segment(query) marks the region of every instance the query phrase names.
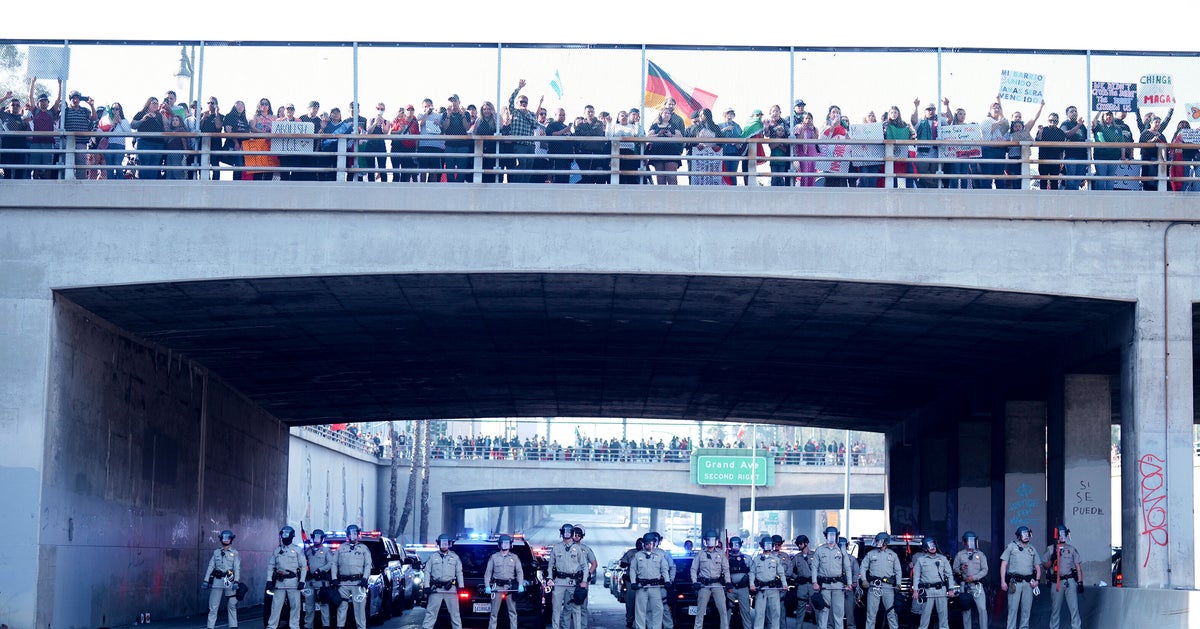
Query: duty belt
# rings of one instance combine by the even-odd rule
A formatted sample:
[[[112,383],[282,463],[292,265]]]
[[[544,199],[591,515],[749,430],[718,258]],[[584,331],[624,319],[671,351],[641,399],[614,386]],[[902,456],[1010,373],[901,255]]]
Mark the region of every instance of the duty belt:
[[[947,581],[942,581],[938,582],[921,582],[918,584],[918,588],[921,589],[946,588],[948,585]]]
[[[783,587],[781,581],[777,578],[769,581],[762,581],[757,579],[753,580],[756,587],[757,588]]]
[[[226,571],[218,570],[213,570],[210,575],[210,577],[215,578],[222,578],[226,575]]]
[[[658,579],[638,579],[636,582],[641,586],[655,587],[656,586],[665,586],[665,580],[660,578]]]
[[[733,576],[731,580],[733,585],[736,587],[747,587],[749,578],[747,573],[733,573]]]
[[[443,590],[447,589],[456,582],[453,580],[444,580],[446,581],[431,580],[431,585],[434,589],[438,589]]]
[[[702,585],[708,586],[717,583],[721,583],[723,579],[717,578],[709,578],[699,577],[698,582]]]
[[[517,584],[515,579],[499,579],[493,578],[491,583],[507,588],[511,587]]]
[[[801,577],[796,577],[795,580],[796,584],[800,585],[804,585],[812,583],[812,578],[809,576],[803,576]]]
[[[823,585],[833,583],[841,583],[845,581],[841,575],[837,577],[817,577],[817,584]]]
[[[894,577],[874,577],[868,573],[867,577],[867,581],[873,585],[885,584],[889,584],[889,585],[894,583]]]
[[[324,571],[310,571],[309,576],[310,580],[315,581],[329,580],[331,573],[327,570]]]
[[[574,573],[566,573],[555,569],[553,572],[553,578],[560,579],[582,580],[583,575],[582,571]]]
[[[1063,580],[1070,579],[1078,580],[1077,571],[1073,570],[1066,574],[1061,575],[1059,578]]]
[[[336,579],[340,582],[356,582],[360,581],[362,577],[357,575],[350,576],[344,575],[338,575],[340,576]]]
[[[296,572],[288,570],[276,570],[274,574],[275,579],[279,580],[295,578],[298,576]]]
[[[1007,580],[1011,581],[1022,582],[1028,582],[1034,579],[1034,574],[1011,574],[1011,573],[1007,575]]]

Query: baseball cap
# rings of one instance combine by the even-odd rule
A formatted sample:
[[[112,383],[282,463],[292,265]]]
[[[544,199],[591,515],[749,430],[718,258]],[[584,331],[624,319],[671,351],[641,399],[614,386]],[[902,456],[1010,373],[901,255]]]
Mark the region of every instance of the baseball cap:
[[[752,116],[762,115],[763,113],[761,109],[753,109],[751,113]]]
[[[802,107],[806,106],[806,105],[805,101],[801,99],[797,99],[794,103],[794,106],[798,106]]]
[[[449,101],[460,101],[459,95],[455,94],[451,94],[448,98]]]
[[[734,109],[731,106],[724,111],[724,113],[736,113]]]

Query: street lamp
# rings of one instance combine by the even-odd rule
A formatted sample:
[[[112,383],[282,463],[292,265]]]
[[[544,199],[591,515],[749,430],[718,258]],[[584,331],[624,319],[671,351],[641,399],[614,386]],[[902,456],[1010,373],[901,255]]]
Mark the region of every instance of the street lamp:
[[[185,87],[187,88],[188,96],[186,103],[190,104],[193,99],[192,86],[192,81],[194,77],[193,66],[185,45],[181,45],[180,62],[179,70],[174,74],[179,92],[183,92]]]

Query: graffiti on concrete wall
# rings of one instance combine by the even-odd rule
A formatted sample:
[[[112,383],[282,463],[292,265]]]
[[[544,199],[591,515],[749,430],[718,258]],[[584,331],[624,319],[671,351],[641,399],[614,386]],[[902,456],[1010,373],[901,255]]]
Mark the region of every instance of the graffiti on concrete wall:
[[[1168,543],[1168,534],[1167,523],[1168,519],[1166,485],[1164,470],[1165,460],[1152,453],[1147,453],[1139,459],[1138,469],[1141,489],[1142,532],[1148,539],[1143,567],[1148,566],[1150,557],[1155,547],[1166,547]]]

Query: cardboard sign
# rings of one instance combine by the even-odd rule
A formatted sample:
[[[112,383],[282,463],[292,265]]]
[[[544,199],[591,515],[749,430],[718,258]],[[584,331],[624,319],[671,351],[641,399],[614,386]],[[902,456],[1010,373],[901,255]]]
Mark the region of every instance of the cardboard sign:
[[[30,46],[27,55],[27,77],[37,77],[40,80],[61,80],[65,81],[69,78],[70,50],[67,46]]]
[[[1140,107],[1173,107],[1176,103],[1174,95],[1175,93],[1172,76],[1168,74],[1148,74],[1139,78],[1137,96]]]
[[[1001,99],[1023,103],[1040,103],[1043,99],[1045,77],[1041,74],[1008,70],[1002,70],[999,94]]]
[[[1092,110],[1097,112],[1110,111],[1118,112],[1122,111],[1129,112],[1134,111],[1134,106],[1137,96],[1137,84],[1132,83],[1100,82],[1093,81],[1092,86]]]
[[[271,142],[271,152],[310,153],[314,151],[312,138],[284,138],[272,137]],[[276,120],[272,124],[272,134],[313,134],[315,129],[314,123],[310,122],[297,121],[293,122]]]
[[[818,144],[819,154],[827,159],[816,161],[817,169],[826,173],[845,173],[849,171],[850,162],[848,160],[850,152],[850,146],[843,144]],[[821,135],[822,139],[840,139],[845,136],[831,134],[831,129],[825,129]]]
[[[938,128],[938,139],[950,141],[980,141],[982,137],[980,124],[976,123],[959,125],[946,125]],[[944,158],[952,157],[961,159],[982,157],[982,148],[978,145],[962,144],[964,145],[939,145],[939,157]]]
[[[850,145],[850,159],[858,166],[871,165],[883,164],[884,154],[882,142],[884,137],[882,123],[866,123],[864,124],[851,124],[849,130],[849,137],[853,139],[877,141],[881,144],[858,144]]]
[[[1179,140],[1183,143],[1187,143],[1200,144],[1200,129],[1184,129],[1179,131]]]

